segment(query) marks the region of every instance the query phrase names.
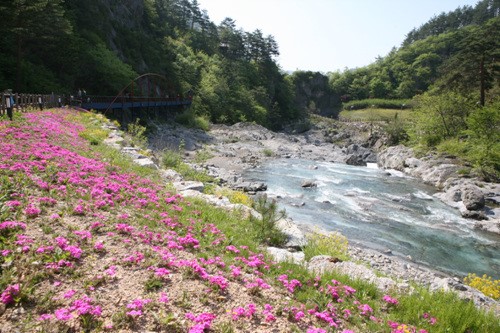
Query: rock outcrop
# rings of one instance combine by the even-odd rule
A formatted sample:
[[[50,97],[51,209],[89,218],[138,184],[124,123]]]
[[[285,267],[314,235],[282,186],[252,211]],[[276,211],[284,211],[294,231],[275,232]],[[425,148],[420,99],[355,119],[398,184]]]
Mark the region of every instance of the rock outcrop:
[[[445,203],[458,209],[463,217],[477,220],[475,226],[486,231],[500,234],[500,225],[499,221],[500,215],[500,184],[489,183],[473,178],[463,178],[459,174],[460,167],[454,157],[428,155],[421,158],[416,158],[412,149],[404,146],[399,146],[389,147],[380,153],[378,157],[378,163],[379,167],[401,171],[411,176],[421,179],[426,183],[437,187],[442,191],[433,195]],[[492,207],[488,207],[487,203],[490,203]]]

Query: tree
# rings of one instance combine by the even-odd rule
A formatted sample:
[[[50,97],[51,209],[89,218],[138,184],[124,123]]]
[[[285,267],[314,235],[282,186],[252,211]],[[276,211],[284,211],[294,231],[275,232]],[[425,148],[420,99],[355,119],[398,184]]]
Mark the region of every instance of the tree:
[[[427,93],[416,99],[417,105],[415,112],[415,124],[411,130],[414,141],[420,142],[429,147],[434,147],[444,140],[450,138],[454,137],[459,133],[467,128],[466,120],[472,107],[472,103],[464,97],[456,93],[450,92],[439,95],[432,95]]]
[[[13,46],[16,60],[15,87],[16,91],[23,91],[22,81],[23,73],[23,62],[28,54],[33,56],[39,53],[39,50],[45,50],[57,43],[58,39],[63,38],[71,33],[72,28],[68,20],[65,16],[64,4],[64,0],[8,0],[2,2],[0,9],[0,16],[3,22],[0,31],[4,32],[3,38],[7,38],[13,42],[8,43]]]
[[[491,20],[483,27],[472,27],[461,41],[459,50],[444,64],[441,70],[443,75],[440,85],[443,90],[449,87],[462,90],[468,92],[478,91],[480,96],[480,104],[484,107],[487,91],[493,87],[495,81],[500,82],[500,38],[500,17]]]
[[[500,176],[500,111],[500,102],[495,103],[486,107],[476,108],[467,119],[468,130],[466,132],[469,137],[469,141],[470,151],[468,155],[470,160],[474,163],[486,178],[498,179]]]
[[[246,56],[246,51],[244,42],[243,31],[237,29],[235,21],[230,18],[225,18],[221,23],[218,28],[219,32],[220,44],[221,53],[225,56],[231,59],[242,59]]]

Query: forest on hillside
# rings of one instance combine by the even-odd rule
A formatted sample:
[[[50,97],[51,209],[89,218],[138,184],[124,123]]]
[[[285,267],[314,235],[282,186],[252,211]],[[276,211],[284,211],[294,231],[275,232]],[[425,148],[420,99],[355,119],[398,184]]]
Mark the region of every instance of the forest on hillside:
[[[481,0],[474,6],[465,6],[436,16],[408,33],[402,45],[368,66],[329,73],[301,71],[286,75],[274,59],[279,53],[279,46],[273,36],[263,34],[261,30],[248,32],[238,28],[235,21],[228,17],[218,25],[210,20],[209,13],[200,9],[197,0],[129,0],[123,1],[101,0],[5,0],[0,3],[0,91],[10,88],[17,92],[70,93],[84,87],[89,95],[115,95],[138,75],[151,72],[166,76],[168,83],[160,88],[164,94],[194,92],[192,112],[213,122],[230,124],[241,121],[252,121],[277,130],[290,123],[306,123],[310,113],[336,117],[343,103],[366,99],[419,99],[426,94],[436,95],[454,93],[485,106],[495,102],[500,94],[500,0]],[[465,124],[465,118],[456,122]],[[448,132],[454,131],[449,125]]]

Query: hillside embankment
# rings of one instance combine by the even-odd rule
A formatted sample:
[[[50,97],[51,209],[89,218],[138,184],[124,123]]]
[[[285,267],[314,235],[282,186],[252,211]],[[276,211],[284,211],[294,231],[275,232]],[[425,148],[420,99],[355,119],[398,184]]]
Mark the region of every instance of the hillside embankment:
[[[429,275],[437,289],[451,289],[482,307],[498,311],[498,303],[451,278],[434,275],[412,263],[402,263],[400,269],[417,274],[411,278],[381,276],[379,272],[396,267],[397,258],[350,247],[351,257],[355,260],[362,258],[367,264],[319,256],[301,262],[299,247],[306,237],[293,222],[279,221],[289,238],[285,249],[267,248],[258,241],[255,224],[247,215],[256,213],[250,208],[230,203],[226,197],[205,194],[200,187],[195,189],[171,170],[164,170],[139,148],[128,146],[126,135],[101,116],[64,109],[55,109],[24,114],[12,122],[0,121],[0,205],[1,269],[0,332],[272,332],[352,332],[409,330],[422,332],[439,331],[452,326],[458,332],[463,324],[477,332],[493,332],[499,328],[498,318],[448,294],[430,294],[413,283]],[[281,260],[291,257],[301,263],[297,265]]]

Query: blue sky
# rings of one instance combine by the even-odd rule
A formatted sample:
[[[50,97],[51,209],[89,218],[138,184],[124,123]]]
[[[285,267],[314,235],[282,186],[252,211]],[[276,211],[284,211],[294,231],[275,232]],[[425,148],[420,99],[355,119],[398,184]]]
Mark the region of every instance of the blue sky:
[[[246,31],[261,29],[264,35],[273,35],[279,46],[280,54],[278,61],[283,70],[309,70],[325,72],[365,66],[373,62],[377,56],[386,56],[394,46],[399,47],[410,30],[421,25],[438,13],[451,11],[465,5],[475,5],[479,0],[198,0],[200,9],[206,9],[211,20],[218,25],[226,16],[234,19],[238,27]]]

